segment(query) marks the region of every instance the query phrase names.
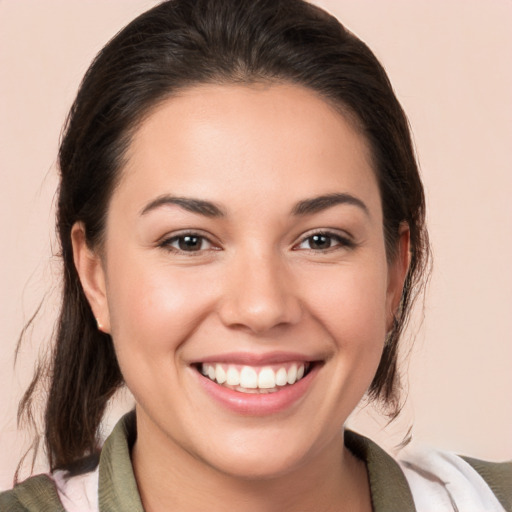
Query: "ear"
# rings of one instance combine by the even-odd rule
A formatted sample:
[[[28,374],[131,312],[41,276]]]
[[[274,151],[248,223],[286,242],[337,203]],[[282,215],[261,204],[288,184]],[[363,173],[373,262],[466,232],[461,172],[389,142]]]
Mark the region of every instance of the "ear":
[[[400,304],[403,288],[409,267],[411,258],[410,249],[410,230],[408,224],[404,222],[399,226],[399,234],[398,249],[393,261],[389,264],[388,273],[387,301],[387,328],[388,332],[392,328],[395,314]]]
[[[110,333],[110,316],[108,306],[106,291],[106,281],[103,263],[99,254],[88,246],[86,240],[85,227],[82,222],[78,222],[73,225],[71,232],[71,238],[73,250],[74,263],[84,292],[97,322],[99,330],[106,333]]]

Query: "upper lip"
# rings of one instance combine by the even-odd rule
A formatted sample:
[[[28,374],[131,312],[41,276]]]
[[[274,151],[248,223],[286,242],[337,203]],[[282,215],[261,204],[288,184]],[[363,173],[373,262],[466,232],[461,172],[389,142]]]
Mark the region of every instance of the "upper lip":
[[[207,356],[197,360],[192,361],[191,364],[208,363],[221,363],[254,366],[259,366],[286,363],[289,362],[310,362],[323,360],[325,358],[311,355],[289,352],[273,352],[258,354],[247,352],[231,352]]]

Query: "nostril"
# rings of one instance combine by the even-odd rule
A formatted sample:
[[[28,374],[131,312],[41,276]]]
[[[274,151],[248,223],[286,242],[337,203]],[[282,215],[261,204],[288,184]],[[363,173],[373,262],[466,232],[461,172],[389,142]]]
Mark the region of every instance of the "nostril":
[[[219,309],[219,316],[224,325],[232,329],[251,332],[257,334],[277,329],[284,329],[299,322],[302,314],[302,307],[291,298],[279,301],[273,300],[265,301],[254,298],[241,298],[228,302],[227,300]]]
[[[222,296],[218,308],[219,315],[223,323],[231,328],[256,333],[261,333],[276,328],[282,328],[295,324],[300,320],[302,313],[302,308],[292,284],[294,280],[288,278],[286,269],[279,262],[275,262],[275,255],[268,254],[256,256],[248,251],[244,251],[232,266],[225,282],[226,286],[222,290]]]

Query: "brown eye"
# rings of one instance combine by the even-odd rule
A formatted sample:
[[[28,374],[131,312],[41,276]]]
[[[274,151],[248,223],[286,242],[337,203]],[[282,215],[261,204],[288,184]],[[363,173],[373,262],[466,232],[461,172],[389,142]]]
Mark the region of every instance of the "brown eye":
[[[185,234],[171,237],[163,241],[160,246],[171,251],[178,252],[196,253],[211,249],[214,247],[210,241],[205,237],[198,234],[190,233],[192,234]]]
[[[318,251],[319,252],[337,249],[338,248],[350,248],[354,246],[354,243],[348,238],[333,233],[325,232],[318,232],[304,238],[296,248],[300,250]]]
[[[333,242],[333,238],[331,236],[323,234],[316,234],[308,238],[309,249],[318,250],[323,250],[327,249],[331,247]]]
[[[201,249],[203,244],[203,238],[198,236],[190,235],[179,237],[177,240],[178,244],[178,248],[183,251],[197,251]]]

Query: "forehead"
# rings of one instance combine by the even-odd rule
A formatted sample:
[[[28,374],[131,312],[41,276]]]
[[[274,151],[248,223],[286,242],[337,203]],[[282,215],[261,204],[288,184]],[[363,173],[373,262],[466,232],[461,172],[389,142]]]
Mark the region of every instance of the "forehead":
[[[279,196],[280,202],[295,201],[299,195],[310,197],[327,193],[356,191],[364,195],[375,195],[377,186],[366,141],[350,121],[328,102],[310,90],[296,85],[279,84],[257,85],[204,85],[187,89],[161,103],[148,115],[135,132],[129,147],[120,185],[115,194],[132,194],[132,200],[141,207],[143,201],[164,193],[195,196],[222,202],[240,197],[240,205],[247,204],[244,194],[249,194],[251,198],[263,200]]]

